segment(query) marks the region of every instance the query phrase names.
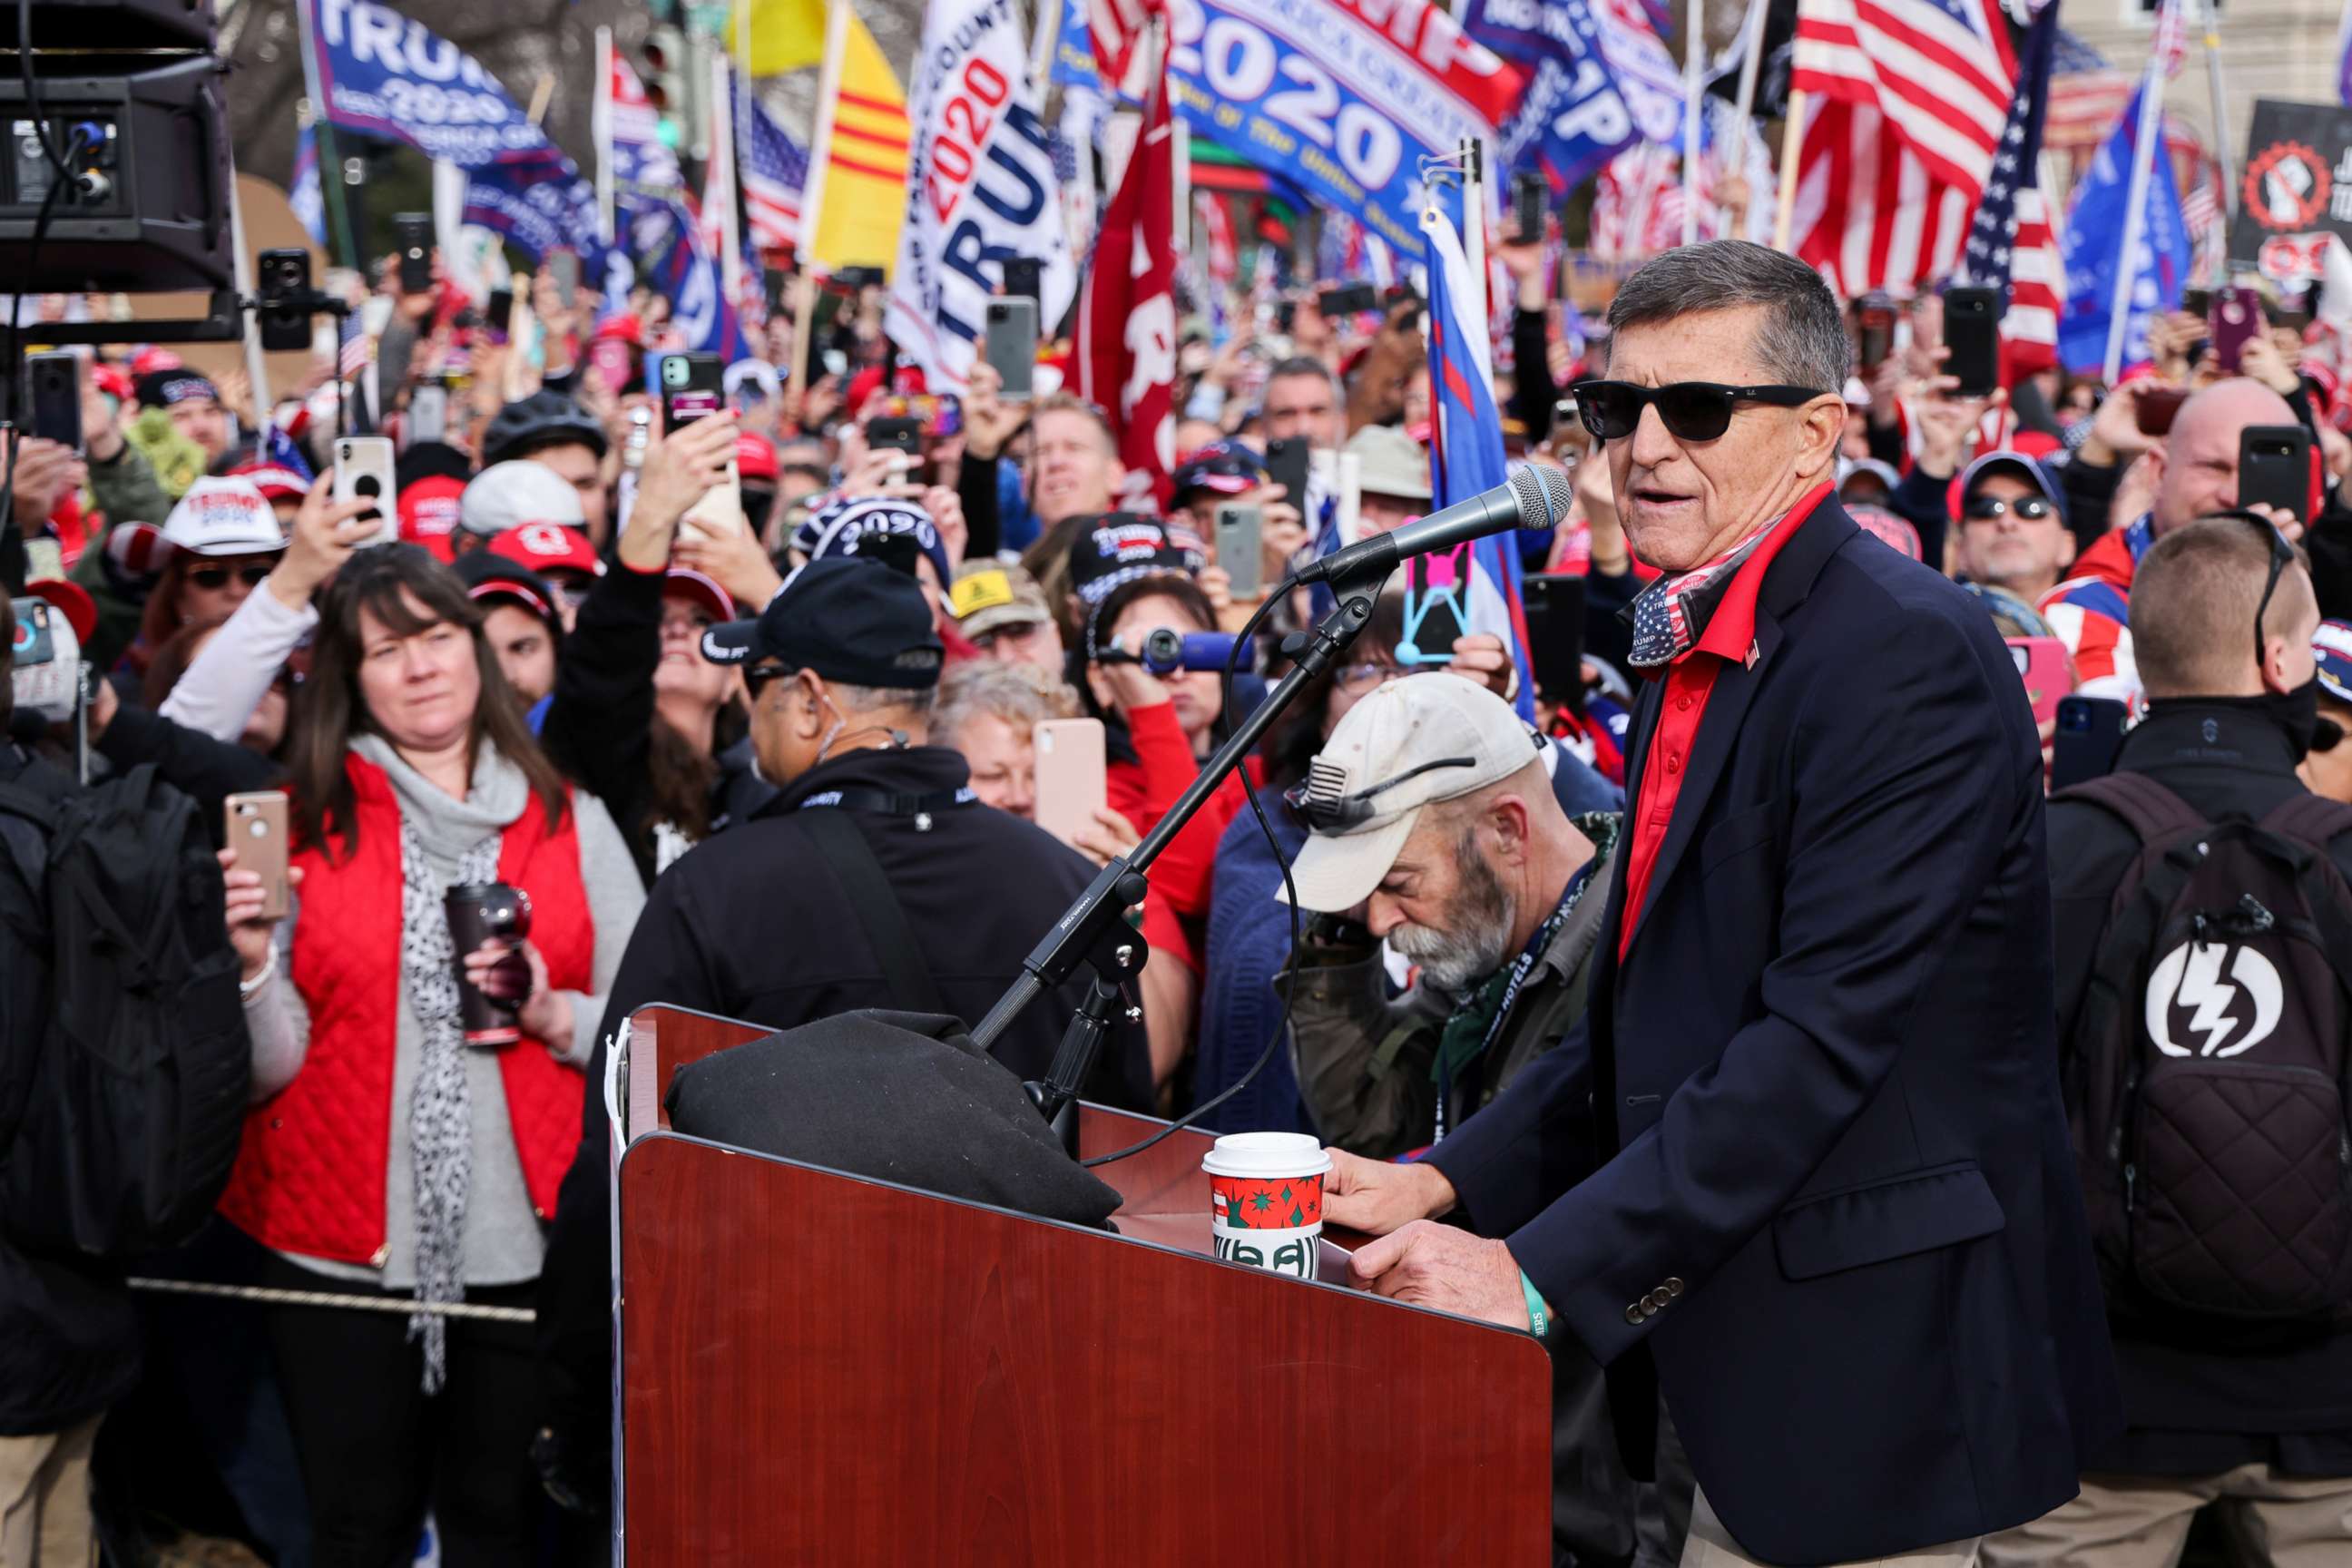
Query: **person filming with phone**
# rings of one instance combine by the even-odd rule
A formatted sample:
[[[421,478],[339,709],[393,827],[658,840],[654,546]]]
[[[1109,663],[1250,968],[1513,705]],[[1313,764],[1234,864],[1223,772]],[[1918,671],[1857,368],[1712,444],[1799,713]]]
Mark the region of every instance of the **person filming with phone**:
[[[1634,552],[1661,574],[1634,603],[1633,663],[1645,677],[1628,739],[1626,839],[1612,858],[1585,1024],[1414,1164],[1383,1164],[1337,1152],[1325,1217],[1381,1237],[1353,1255],[1351,1274],[1378,1293],[1556,1337],[1604,1366],[1623,1461],[1637,1478],[1653,1473],[1664,1412],[1696,1478],[1685,1564],[1974,1562],[1981,1537],[2062,1504],[2120,1417],[2055,1071],[2041,750],[2009,649],[1966,592],[1860,531],[1831,495],[1851,350],[1836,300],[1811,268],[1755,244],[1725,240],[1670,250],[1631,276],[1612,301],[1609,376],[1575,386]]]

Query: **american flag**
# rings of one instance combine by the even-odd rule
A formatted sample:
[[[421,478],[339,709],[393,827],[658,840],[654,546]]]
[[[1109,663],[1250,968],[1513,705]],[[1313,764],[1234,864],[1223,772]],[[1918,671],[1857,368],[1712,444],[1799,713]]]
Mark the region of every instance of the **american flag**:
[[[737,123],[743,128],[740,178],[752,248],[764,251],[795,246],[799,235],[801,200],[808,168],[806,153],[767,112],[739,79],[737,89],[749,100],[740,107]]]
[[[2137,82],[2136,75],[2117,69],[2098,51],[2061,26],[2055,45],[2044,132],[2044,147],[2054,151],[2093,147],[2105,139],[2128,100]]]
[[[1949,269],[1958,258],[1971,214],[1990,175],[2015,92],[2017,63],[1998,0],[1799,0],[1792,85],[1819,100],[1800,143],[1799,256],[1824,270],[1849,297],[1874,288],[1903,292]]]
[[[1143,46],[1155,17],[1167,15],[1167,0],[1087,0],[1085,5],[1090,39],[1104,82],[1129,99],[1139,99],[1151,62],[1147,57],[1152,52]]]
[[[1966,281],[2008,289],[2002,331],[2010,345],[2005,365],[2010,380],[2054,365],[2063,274],[2036,177],[2056,29],[2056,5],[2045,6],[2025,37],[2014,98],[1968,237],[1960,271]]]

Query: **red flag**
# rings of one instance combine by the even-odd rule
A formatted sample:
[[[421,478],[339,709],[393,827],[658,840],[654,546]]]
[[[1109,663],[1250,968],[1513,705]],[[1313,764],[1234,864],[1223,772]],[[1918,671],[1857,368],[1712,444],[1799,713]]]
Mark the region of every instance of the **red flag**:
[[[1128,474],[1126,504],[1157,500],[1144,510],[1163,510],[1169,500],[1174,435],[1172,388],[1176,372],[1172,134],[1164,77],[1152,92],[1142,131],[1118,188],[1105,210],[1094,257],[1083,284],[1075,351],[1078,394],[1109,417]]]

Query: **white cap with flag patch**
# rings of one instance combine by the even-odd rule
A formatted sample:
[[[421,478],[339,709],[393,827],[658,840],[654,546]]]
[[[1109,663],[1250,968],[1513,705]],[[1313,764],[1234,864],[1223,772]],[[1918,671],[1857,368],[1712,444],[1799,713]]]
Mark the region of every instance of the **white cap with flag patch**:
[[[1540,758],[1547,742],[1488,688],[1457,675],[1436,672],[1388,681],[1355,703],[1310,764],[1307,784],[1291,797],[1312,831],[1291,869],[1299,908],[1340,914],[1364,902],[1387,875],[1428,804],[1459,798],[1514,776]]]

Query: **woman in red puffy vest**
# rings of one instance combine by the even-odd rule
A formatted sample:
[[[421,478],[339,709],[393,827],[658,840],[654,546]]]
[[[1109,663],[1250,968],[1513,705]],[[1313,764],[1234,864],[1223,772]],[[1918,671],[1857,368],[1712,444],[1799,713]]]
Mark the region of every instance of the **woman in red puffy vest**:
[[[585,1061],[643,893],[625,843],[599,802],[570,793],[533,741],[461,584],[418,547],[394,544],[357,553],[324,596],[310,676],[299,691],[289,730],[295,911],[282,922],[237,919],[258,909],[258,891],[232,871],[230,908],[256,1051],[256,1100],[222,1212],[275,1253],[269,1284],[460,1308],[460,1314],[283,1307],[268,1314],[323,1563],[406,1561],[430,1506],[446,1563],[529,1562],[538,1494],[527,1450],[537,1421],[528,1325],[464,1317],[463,1307],[529,1305],[560,1180],[578,1142]],[[468,980],[520,1004],[518,1042],[469,1047],[459,1016],[459,969],[443,900],[449,886],[497,882],[521,889],[532,910],[528,940],[512,951],[487,943],[461,958]]]

